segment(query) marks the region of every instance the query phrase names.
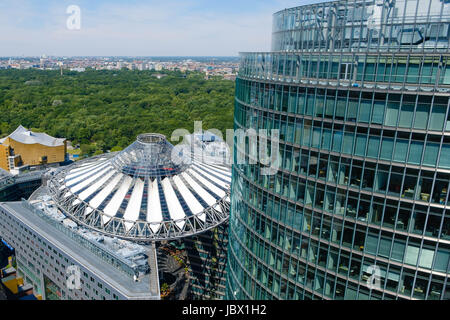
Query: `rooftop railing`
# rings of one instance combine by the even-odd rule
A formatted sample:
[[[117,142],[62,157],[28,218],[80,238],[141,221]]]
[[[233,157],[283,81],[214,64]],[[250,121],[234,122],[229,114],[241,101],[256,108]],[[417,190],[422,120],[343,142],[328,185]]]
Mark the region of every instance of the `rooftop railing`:
[[[82,236],[69,228],[65,226],[60,222],[52,218],[44,213],[43,211],[36,208],[31,204],[27,201],[23,199],[22,201],[23,205],[38,217],[45,221],[49,225],[53,227],[58,230],[84,248],[87,249],[106,262],[120,271],[131,277],[137,274],[137,269],[131,266],[122,258],[114,253],[110,251],[103,245],[90,240]]]

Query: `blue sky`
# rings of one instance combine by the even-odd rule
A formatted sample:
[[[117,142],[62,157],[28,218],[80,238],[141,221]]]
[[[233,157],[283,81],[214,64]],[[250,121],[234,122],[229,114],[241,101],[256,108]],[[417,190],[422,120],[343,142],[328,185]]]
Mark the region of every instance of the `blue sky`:
[[[0,56],[38,56],[43,54],[64,56],[111,55],[136,56],[225,56],[236,55],[241,51],[266,51],[270,49],[272,14],[282,9],[305,4],[321,2],[324,0],[121,0],[0,0]],[[66,29],[66,21],[69,16],[66,12],[68,5],[78,5],[81,10],[81,29],[76,31]]]

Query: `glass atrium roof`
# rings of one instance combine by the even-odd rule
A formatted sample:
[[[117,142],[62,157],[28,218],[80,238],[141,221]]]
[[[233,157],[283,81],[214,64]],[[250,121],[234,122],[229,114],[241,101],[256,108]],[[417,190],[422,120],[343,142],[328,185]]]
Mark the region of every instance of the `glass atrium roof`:
[[[212,228],[227,220],[229,215],[229,192],[231,181],[230,167],[226,165],[211,164],[191,157],[188,165],[185,156],[166,140],[164,136],[156,134],[139,135],[135,142],[120,153],[103,155],[78,162],[59,171],[48,183],[50,194],[62,211],[76,221],[103,233],[123,238],[144,241],[153,241],[174,239],[196,234]]]

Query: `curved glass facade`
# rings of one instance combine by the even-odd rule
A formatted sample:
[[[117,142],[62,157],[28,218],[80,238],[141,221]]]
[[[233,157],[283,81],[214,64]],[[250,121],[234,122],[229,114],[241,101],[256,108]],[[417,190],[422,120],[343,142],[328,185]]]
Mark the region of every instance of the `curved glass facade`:
[[[368,1],[347,0],[300,7],[277,12],[274,16],[273,53],[243,53],[237,83],[235,117],[235,129],[280,129],[280,168],[277,174],[270,176],[261,175],[258,164],[236,164],[233,169],[227,299],[450,299],[450,107],[450,53],[449,49],[450,3],[438,0]]]

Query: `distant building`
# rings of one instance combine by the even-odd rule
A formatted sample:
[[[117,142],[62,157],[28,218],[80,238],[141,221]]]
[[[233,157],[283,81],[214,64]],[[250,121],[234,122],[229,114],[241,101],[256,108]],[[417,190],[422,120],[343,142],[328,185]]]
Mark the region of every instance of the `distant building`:
[[[87,71],[86,70],[86,68],[81,67],[77,67],[75,68],[71,68],[70,71],[83,72]]]
[[[157,78],[157,79],[161,79],[167,76],[166,74],[154,74],[153,76]]]
[[[228,75],[224,75],[224,79],[227,80],[235,81],[236,79],[236,75],[234,74],[226,74]]]
[[[13,173],[17,173],[28,167],[48,164],[64,162],[66,153],[66,139],[60,139],[52,137],[44,133],[35,133],[21,126],[19,126],[12,134],[0,140],[0,167]]]

